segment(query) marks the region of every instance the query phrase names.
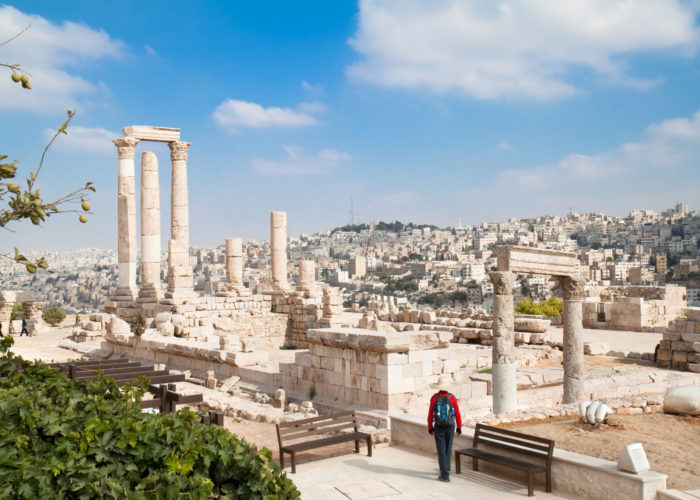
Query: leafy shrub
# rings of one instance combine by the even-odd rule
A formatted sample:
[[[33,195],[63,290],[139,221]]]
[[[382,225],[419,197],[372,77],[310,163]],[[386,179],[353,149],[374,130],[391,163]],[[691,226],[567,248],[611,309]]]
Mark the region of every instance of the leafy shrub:
[[[20,303],[16,303],[13,307],[11,313],[11,320],[22,319],[24,316],[24,312],[23,305]]]
[[[146,319],[143,313],[139,311],[134,318],[130,323],[131,330],[135,335],[140,337],[145,331],[146,327]]]
[[[66,316],[65,312],[60,309],[56,307],[52,307],[44,310],[42,316],[45,322],[53,326],[61,322]]]
[[[516,313],[542,315],[549,317],[558,317],[562,315],[563,308],[561,300],[556,297],[552,296],[548,300],[538,303],[529,298],[526,298],[516,304],[515,311]]]
[[[252,445],[220,427],[200,424],[195,413],[185,409],[171,414],[148,414],[140,412],[139,403],[147,383],[145,378],[138,383],[119,388],[113,380],[103,377],[87,382],[72,381],[62,373],[39,362],[31,364],[7,352],[0,361],[0,389],[0,498],[158,498],[299,499],[299,492],[274,461],[268,448],[256,453]],[[10,336],[0,340],[0,351],[7,351],[13,341]]]

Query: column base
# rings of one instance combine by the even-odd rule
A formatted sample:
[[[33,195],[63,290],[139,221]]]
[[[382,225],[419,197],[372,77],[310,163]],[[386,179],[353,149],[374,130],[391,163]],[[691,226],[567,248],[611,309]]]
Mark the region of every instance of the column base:
[[[492,366],[492,385],[493,413],[496,415],[506,413],[517,409],[517,395],[516,372],[516,367],[514,363],[494,363]]]

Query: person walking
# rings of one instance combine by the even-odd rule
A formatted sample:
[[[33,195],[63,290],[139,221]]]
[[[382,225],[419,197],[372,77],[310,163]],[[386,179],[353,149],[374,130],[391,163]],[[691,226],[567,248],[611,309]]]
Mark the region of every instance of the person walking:
[[[2,323],[0,323],[0,338],[3,338],[4,336],[3,332],[2,331]]]
[[[448,392],[451,385],[449,376],[441,375],[436,384],[431,384],[431,388],[438,389],[438,392],[431,397],[428,415],[428,433],[434,436],[437,450],[440,473],[438,480],[445,482],[450,482],[449,476],[451,465],[451,457],[453,438],[456,429],[457,434],[462,434],[462,427],[461,416],[455,396]]]
[[[29,336],[29,334],[27,328],[27,323],[25,318],[23,318],[22,321],[22,327],[21,331],[20,336],[24,335]]]

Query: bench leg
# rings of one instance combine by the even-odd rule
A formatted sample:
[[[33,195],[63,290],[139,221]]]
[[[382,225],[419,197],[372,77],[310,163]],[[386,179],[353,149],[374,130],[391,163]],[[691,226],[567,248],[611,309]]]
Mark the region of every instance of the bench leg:
[[[355,453],[360,453],[360,447],[359,440],[355,440]]]
[[[280,466],[283,471],[285,466],[284,461],[284,452],[280,451]]]
[[[551,470],[552,469],[548,468],[546,470],[546,492],[551,492],[552,490],[551,477]]]
[[[367,445],[368,453],[368,457],[371,457],[372,455],[372,441],[371,436],[367,438]]]
[[[292,469],[292,473],[296,473],[296,463],[295,452],[291,452],[291,459]]]
[[[528,496],[533,496],[534,494],[533,489],[534,491],[534,471],[528,471]]]
[[[457,474],[461,473],[461,459],[460,455],[458,451],[455,451],[455,464],[456,472]]]
[[[476,457],[472,457],[473,470],[476,471],[478,471],[478,460]]]

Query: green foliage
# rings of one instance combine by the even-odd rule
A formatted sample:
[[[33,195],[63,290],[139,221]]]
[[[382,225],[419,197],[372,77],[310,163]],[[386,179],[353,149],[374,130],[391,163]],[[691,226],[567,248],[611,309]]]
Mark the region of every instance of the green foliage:
[[[295,486],[278,467],[267,448],[256,453],[252,444],[240,439],[222,427],[201,424],[196,413],[184,409],[173,414],[148,414],[140,412],[139,403],[147,383],[145,378],[136,384],[119,388],[113,380],[103,377],[87,382],[70,381],[64,374],[41,363],[29,363],[7,351],[13,339],[9,336],[0,340],[0,351],[6,352],[0,362],[0,391],[0,498],[115,498],[154,499],[158,498],[297,499],[301,496]]]
[[[45,322],[53,326],[59,323],[66,317],[66,313],[60,309],[56,307],[45,309],[42,315]]]
[[[385,280],[379,279],[387,283],[383,290],[384,293],[401,292],[414,292],[418,291],[417,277],[413,276],[408,276],[395,280],[389,278]]]
[[[552,296],[548,300],[538,303],[529,298],[526,298],[516,304],[515,312],[521,314],[526,314],[543,315],[549,317],[558,317],[562,315],[563,306],[562,305],[562,301],[556,297]]]
[[[19,319],[24,316],[24,311],[22,303],[18,303],[13,306],[11,313],[11,320]]]
[[[143,312],[139,311],[134,318],[130,323],[131,330],[135,335],[140,337],[145,331],[146,327],[146,319]]]
[[[309,400],[313,400],[315,398],[316,394],[316,390],[315,385],[312,384],[310,388],[309,389],[308,394]]]

